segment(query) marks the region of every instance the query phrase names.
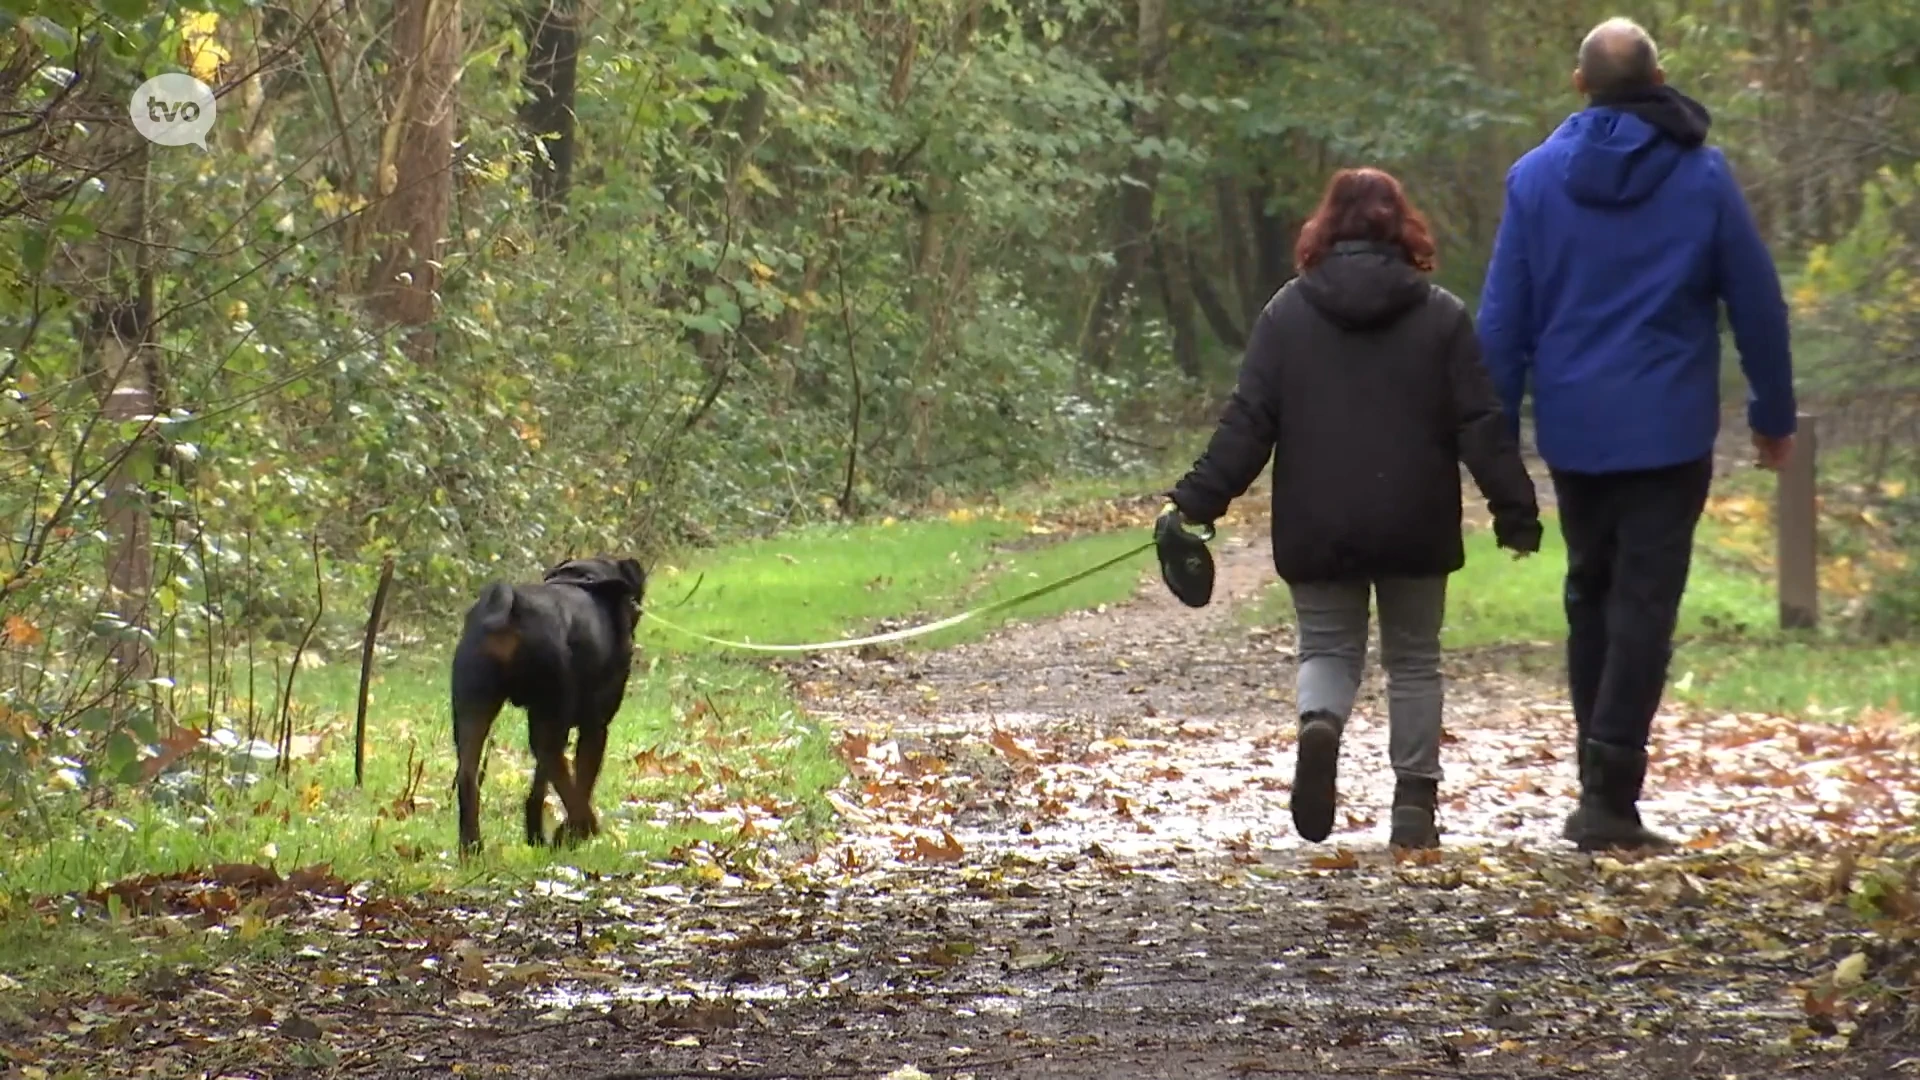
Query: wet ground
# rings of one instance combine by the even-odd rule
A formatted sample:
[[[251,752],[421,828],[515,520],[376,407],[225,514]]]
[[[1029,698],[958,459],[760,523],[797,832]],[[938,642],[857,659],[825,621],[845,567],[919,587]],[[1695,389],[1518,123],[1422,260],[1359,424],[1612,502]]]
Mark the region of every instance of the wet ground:
[[[1401,862],[1383,846],[1389,774],[1378,675],[1372,675],[1344,751],[1339,828],[1325,845],[1293,837],[1286,807],[1292,762],[1290,637],[1240,617],[1271,579],[1264,545],[1225,545],[1215,603],[1199,613],[1178,606],[1149,575],[1127,605],[1005,630],[984,642],[939,653],[824,657],[789,667],[810,706],[835,726],[856,778],[839,795],[849,831],[828,847],[715,865],[699,889],[564,875],[531,884],[517,897],[379,897],[329,879],[227,883],[304,911],[295,924],[331,927],[273,965],[219,973],[51,1019],[67,1050],[109,1031],[119,1049],[93,1057],[85,1075],[248,1077],[503,1076],[589,1080],[654,1077],[1067,1078],[1333,1077],[1857,1078],[1920,1075],[1920,1043],[1906,1033],[1904,1003],[1881,985],[1907,982],[1920,913],[1892,827],[1912,817],[1918,755],[1900,728],[1677,712],[1662,719],[1647,815],[1688,842],[1673,856],[1636,860],[1576,855],[1556,834],[1572,798],[1571,721],[1556,686],[1493,654],[1451,656],[1442,851]],[[56,1061],[45,1034],[8,1041]]]

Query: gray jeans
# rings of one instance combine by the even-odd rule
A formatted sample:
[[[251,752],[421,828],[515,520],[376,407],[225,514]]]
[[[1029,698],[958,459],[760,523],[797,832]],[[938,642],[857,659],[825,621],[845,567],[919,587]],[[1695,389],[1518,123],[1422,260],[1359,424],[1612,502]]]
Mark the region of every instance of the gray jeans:
[[[1332,714],[1343,727],[1351,712],[1362,680],[1368,639],[1370,591],[1378,598],[1381,658],[1388,680],[1389,756],[1396,775],[1442,779],[1439,751],[1443,709],[1440,634],[1445,608],[1446,576],[1302,584],[1291,588],[1298,624],[1297,702],[1300,713],[1319,711]]]

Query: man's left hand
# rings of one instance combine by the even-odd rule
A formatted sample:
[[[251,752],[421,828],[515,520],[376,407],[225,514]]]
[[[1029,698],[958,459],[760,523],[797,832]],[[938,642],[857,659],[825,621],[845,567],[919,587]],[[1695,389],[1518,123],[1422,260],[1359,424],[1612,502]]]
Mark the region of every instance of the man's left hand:
[[[1753,437],[1753,443],[1758,454],[1757,464],[1764,469],[1776,471],[1784,467],[1791,456],[1795,436],[1790,434],[1778,437],[1765,436],[1756,433]]]

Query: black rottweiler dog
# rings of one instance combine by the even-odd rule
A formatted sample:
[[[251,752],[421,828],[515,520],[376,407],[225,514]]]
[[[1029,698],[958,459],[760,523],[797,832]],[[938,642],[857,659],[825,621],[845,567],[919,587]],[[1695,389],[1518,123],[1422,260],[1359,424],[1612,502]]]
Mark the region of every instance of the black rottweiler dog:
[[[546,843],[543,809],[549,783],[561,798],[567,817],[552,839],[576,843],[599,831],[591,800],[604,757],[609,725],[622,703],[632,664],[635,633],[645,593],[646,573],[635,559],[602,557],[566,561],[547,571],[539,585],[488,584],[466,615],[464,631],[452,658],[451,689],[457,768],[460,848],[463,856],[479,849],[479,772],[483,748],[500,710],[508,701],[527,710],[529,746],[537,764],[525,806],[526,840],[535,847]],[[570,730],[579,729],[574,768],[570,770],[565,753]]]

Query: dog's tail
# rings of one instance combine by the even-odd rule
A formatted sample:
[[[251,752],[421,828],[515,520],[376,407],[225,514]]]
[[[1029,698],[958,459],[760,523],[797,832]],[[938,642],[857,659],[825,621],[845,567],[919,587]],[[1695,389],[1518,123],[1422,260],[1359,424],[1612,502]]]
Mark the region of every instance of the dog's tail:
[[[511,661],[520,643],[518,630],[513,624],[512,616],[516,597],[512,585],[495,582],[484,587],[470,615],[482,632],[482,649],[500,664]]]
[[[489,633],[496,633],[509,629],[515,596],[512,586],[504,583],[495,582],[484,587],[474,605],[473,612],[483,630]]]

